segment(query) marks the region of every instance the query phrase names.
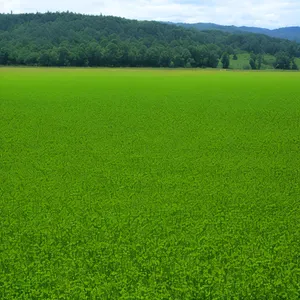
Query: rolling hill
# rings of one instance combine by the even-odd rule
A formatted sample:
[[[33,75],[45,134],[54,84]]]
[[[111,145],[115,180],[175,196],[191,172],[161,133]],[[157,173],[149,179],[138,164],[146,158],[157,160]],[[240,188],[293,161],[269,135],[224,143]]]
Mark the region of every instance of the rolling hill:
[[[246,32],[260,34],[264,34],[270,36],[270,37],[286,39],[293,41],[300,42],[300,27],[289,27],[274,29],[272,30],[264,28],[254,27],[248,27],[244,26],[240,27],[234,26],[228,26],[220,25],[212,23],[197,23],[193,24],[181,23],[176,24],[188,28],[194,28],[200,30],[220,30],[225,32],[234,33],[239,33]]]
[[[262,60],[262,56],[268,55],[276,58],[272,64],[263,61],[258,65],[265,65],[267,69],[272,67],[290,69],[295,57],[300,57],[300,45],[291,41],[269,37],[265,35],[245,32],[233,33],[217,30],[207,30],[203,31],[152,21],[139,21],[109,16],[85,15],[67,12],[63,13],[50,13],[44,13],[11,15],[7,14],[0,14],[0,65],[58,66],[97,67],[150,67],[195,68],[215,68],[220,66],[220,61],[230,55],[246,53],[250,58],[250,53]],[[229,67],[223,63],[223,67]]]

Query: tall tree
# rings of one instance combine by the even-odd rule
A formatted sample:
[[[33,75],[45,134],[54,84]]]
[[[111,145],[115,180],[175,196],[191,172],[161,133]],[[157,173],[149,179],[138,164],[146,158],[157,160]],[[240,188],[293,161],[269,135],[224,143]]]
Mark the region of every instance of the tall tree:
[[[221,61],[224,69],[228,69],[230,64],[230,57],[228,53],[226,52],[224,53],[223,53]]]
[[[276,60],[274,66],[277,69],[283,69],[287,70],[290,69],[291,62],[291,58],[289,57],[287,53],[283,52],[279,52],[276,56]]]
[[[249,64],[250,65],[252,70],[256,70],[257,69],[256,60],[257,59],[256,55],[252,52],[250,55]]]

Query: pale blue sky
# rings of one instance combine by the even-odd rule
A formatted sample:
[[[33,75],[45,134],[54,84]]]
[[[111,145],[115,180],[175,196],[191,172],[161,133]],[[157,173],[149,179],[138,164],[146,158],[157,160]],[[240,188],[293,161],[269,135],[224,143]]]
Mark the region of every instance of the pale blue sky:
[[[124,0],[52,0],[0,0],[0,12],[9,12],[12,10],[16,13],[22,12],[69,11],[92,14],[99,14],[120,16],[133,19],[196,23],[197,22],[211,22],[224,25],[253,26],[271,28],[275,28],[287,26],[300,26],[300,0],[197,0]]]

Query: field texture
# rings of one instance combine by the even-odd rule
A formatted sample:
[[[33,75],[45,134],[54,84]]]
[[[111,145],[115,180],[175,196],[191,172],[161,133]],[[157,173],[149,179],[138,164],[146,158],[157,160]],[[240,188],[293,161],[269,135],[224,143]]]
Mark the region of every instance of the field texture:
[[[254,299],[300,299],[300,73],[276,72],[251,72],[139,70],[13,69],[1,68],[0,74],[0,299]]]

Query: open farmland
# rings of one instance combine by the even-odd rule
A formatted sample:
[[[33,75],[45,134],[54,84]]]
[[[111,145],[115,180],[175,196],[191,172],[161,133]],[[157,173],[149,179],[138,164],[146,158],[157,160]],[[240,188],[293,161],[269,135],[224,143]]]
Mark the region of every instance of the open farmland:
[[[300,73],[276,72],[230,72],[183,70],[28,69],[0,68],[0,299],[300,299]]]

